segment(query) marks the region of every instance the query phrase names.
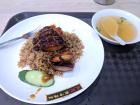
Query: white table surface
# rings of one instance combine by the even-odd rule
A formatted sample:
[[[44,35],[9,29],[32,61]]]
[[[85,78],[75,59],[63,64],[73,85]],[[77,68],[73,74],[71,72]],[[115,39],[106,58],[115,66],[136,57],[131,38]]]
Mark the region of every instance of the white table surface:
[[[0,3],[0,34],[1,34],[9,19],[14,15],[21,12],[30,11],[38,11],[61,12],[94,12],[98,11],[102,9],[109,8],[114,8],[126,10],[140,17],[140,11],[139,13],[140,7],[140,0],[116,0],[116,2],[112,5],[105,6],[101,5],[95,3],[94,0],[1,0]]]

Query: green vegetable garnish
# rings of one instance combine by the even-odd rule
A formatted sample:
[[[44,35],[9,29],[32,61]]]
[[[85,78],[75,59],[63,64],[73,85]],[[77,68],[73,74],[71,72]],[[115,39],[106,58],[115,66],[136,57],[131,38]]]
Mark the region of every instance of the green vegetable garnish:
[[[96,27],[97,31],[100,32],[101,32],[101,29],[98,27]]]
[[[24,71],[20,71],[18,76],[21,81],[25,82],[25,76],[28,71],[29,70],[22,70]]]
[[[126,19],[127,18],[121,17],[120,18],[120,23],[123,23]]]
[[[20,71],[18,76],[20,80],[31,85],[37,86],[40,87],[48,87],[53,85],[54,83],[54,78],[52,76],[48,75],[46,75],[43,71],[31,70],[22,70],[24,71]]]

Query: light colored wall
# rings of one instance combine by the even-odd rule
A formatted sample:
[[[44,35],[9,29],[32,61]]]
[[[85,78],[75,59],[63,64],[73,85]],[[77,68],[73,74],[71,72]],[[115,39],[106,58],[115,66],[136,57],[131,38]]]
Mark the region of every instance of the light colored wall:
[[[102,9],[109,8],[114,8],[126,10],[133,13],[134,14],[140,17],[140,11],[139,13],[140,7],[140,0],[116,0],[115,4],[107,6],[105,6],[97,4],[92,0],[1,0],[0,3],[0,33],[2,32],[6,24],[9,19],[9,18],[18,13],[26,11],[41,11],[58,12],[94,12],[98,11]]]

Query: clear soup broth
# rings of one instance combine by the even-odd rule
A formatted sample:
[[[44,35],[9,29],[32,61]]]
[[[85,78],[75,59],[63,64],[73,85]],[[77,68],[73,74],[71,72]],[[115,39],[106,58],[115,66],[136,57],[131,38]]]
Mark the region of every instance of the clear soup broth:
[[[118,26],[118,28],[117,35],[121,38],[126,42],[129,42],[133,40],[136,36],[137,32],[135,26],[130,22],[126,19],[122,17],[106,16],[112,18],[113,19],[117,22]],[[106,32],[102,26],[104,24],[101,23],[102,19],[103,19],[106,17],[102,17],[102,18],[101,17],[97,23],[97,26],[96,27],[98,31],[99,32],[106,37],[113,40],[114,39],[109,36],[109,32]],[[111,21],[107,21],[111,23],[108,24],[112,24]],[[110,28],[110,31],[112,27],[107,27]]]

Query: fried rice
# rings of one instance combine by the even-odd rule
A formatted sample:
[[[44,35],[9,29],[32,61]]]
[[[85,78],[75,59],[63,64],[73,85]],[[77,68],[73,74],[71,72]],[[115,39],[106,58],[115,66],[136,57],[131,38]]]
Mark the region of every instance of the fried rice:
[[[50,64],[49,66],[51,56],[55,55],[57,53],[61,53],[59,52],[47,52],[37,51],[33,50],[33,42],[32,44],[33,39],[32,37],[28,39],[27,40],[23,46],[22,47],[20,53],[20,59],[18,63],[18,66],[21,68],[23,68],[28,65],[31,69],[45,71],[45,73],[55,75],[59,75],[63,74],[63,72],[55,70],[54,69],[50,67]],[[77,36],[75,33],[63,32],[63,35],[61,35],[63,38],[65,42],[67,47],[67,51],[69,51],[74,55],[72,59],[72,62],[75,63],[77,62],[82,54],[84,46],[83,46],[82,42]],[[34,37],[38,36],[38,33],[35,33]]]

